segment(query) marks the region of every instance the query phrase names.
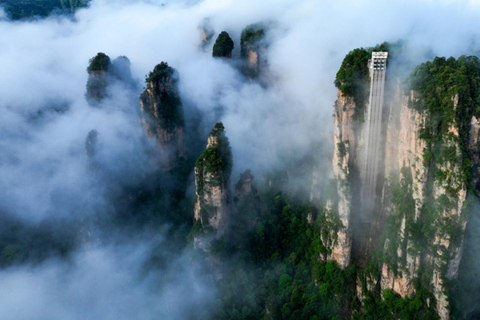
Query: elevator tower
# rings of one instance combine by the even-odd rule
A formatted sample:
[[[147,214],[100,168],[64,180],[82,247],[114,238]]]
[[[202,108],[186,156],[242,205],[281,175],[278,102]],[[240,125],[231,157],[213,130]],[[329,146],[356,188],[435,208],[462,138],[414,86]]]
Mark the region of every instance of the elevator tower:
[[[388,52],[372,52],[372,57],[369,61],[370,89],[369,100],[366,111],[366,119],[364,133],[364,159],[363,168],[361,168],[361,178],[362,186],[361,190],[362,214],[362,218],[363,222],[371,222],[375,203],[377,178],[379,171],[380,148],[382,129],[382,117],[384,98],[385,77]]]

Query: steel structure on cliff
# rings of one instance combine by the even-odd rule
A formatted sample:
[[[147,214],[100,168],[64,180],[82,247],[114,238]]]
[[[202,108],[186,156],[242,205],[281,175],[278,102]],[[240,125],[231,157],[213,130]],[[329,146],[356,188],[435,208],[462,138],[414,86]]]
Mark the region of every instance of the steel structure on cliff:
[[[362,208],[362,220],[365,222],[371,222],[374,209],[376,193],[376,184],[379,171],[380,147],[382,130],[382,115],[384,100],[384,94],[386,67],[388,52],[372,52],[372,57],[369,61],[370,88],[369,101],[366,111],[366,124],[364,134],[364,139],[365,145],[364,152],[364,161],[361,173],[362,190],[361,194]]]

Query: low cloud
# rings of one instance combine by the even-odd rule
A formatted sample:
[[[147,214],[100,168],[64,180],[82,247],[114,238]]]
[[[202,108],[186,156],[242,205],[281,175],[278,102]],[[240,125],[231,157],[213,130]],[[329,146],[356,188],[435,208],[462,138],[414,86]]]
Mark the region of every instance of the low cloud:
[[[412,61],[423,61],[426,55],[457,56],[479,51],[478,22],[480,7],[471,1],[391,1],[387,3],[377,0],[353,1],[273,1],[132,1],[97,0],[71,18],[56,16],[47,19],[16,22],[7,20],[4,11],[0,8],[0,137],[0,212],[29,225],[38,225],[44,221],[60,219],[79,224],[98,215],[114,213],[109,196],[116,187],[137,183],[155,173],[154,145],[146,136],[140,122],[138,100],[146,74],[163,60],[179,71],[179,84],[187,118],[193,114],[201,114],[200,139],[205,139],[215,121],[223,121],[234,153],[234,181],[241,171],[249,168],[259,175],[309,154],[314,146],[322,145],[324,150],[331,150],[333,125],[332,112],[337,93],[332,81],[344,57],[351,49],[402,39],[407,42]],[[155,318],[186,319],[198,304],[213,301],[213,290],[189,262],[189,253],[174,254],[165,246],[169,262],[167,268],[146,272],[142,269],[153,246],[145,238],[133,239],[129,245],[112,245],[106,229],[99,229],[96,237],[109,239],[88,249],[77,249],[68,260],[48,259],[41,264],[11,267],[0,272],[1,315],[10,319],[144,319]],[[213,59],[211,53],[214,39],[222,31],[227,30],[235,41],[234,58],[239,58],[240,34],[245,26],[261,21],[272,22],[267,36],[268,46],[269,80],[267,84],[247,79],[239,71],[236,61]],[[84,100],[88,61],[100,51],[113,58],[124,54],[130,59],[132,75],[138,87],[126,88],[119,84],[111,86],[111,96],[94,109]],[[99,169],[92,172],[85,154],[85,140],[90,130],[97,130],[101,147],[98,155]],[[215,34],[212,41],[202,50],[199,28],[207,17]],[[317,159],[326,177],[329,159],[327,152]]]

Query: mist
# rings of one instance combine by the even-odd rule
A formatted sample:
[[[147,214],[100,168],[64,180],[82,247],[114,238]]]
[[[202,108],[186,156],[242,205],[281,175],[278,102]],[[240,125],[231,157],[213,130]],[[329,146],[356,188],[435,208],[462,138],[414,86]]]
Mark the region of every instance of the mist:
[[[455,56],[476,53],[480,51],[480,4],[475,1],[320,1],[217,1],[169,1],[97,0],[71,17],[60,16],[11,22],[0,9],[0,212],[6,223],[4,229],[16,226],[53,234],[78,229],[84,230],[74,237],[72,251],[60,258],[57,254],[0,270],[0,314],[9,319],[184,319],[194,317],[196,307],[209,305],[215,300],[215,287],[191,262],[191,252],[173,246],[175,228],[163,220],[152,228],[138,228],[134,237],[126,236],[121,228],[107,229],[108,217],[119,213],[112,203],[124,188],[145,182],[158,170],[154,157],[156,144],[147,137],[141,125],[138,101],[147,74],[161,61],[165,61],[179,72],[179,88],[187,121],[194,115],[200,115],[198,131],[204,141],[216,120],[224,123],[234,156],[233,183],[246,168],[259,177],[274,169],[278,170],[317,151],[316,166],[328,179],[333,137],[333,106],[337,94],[333,82],[344,57],[351,49],[404,40],[411,60],[420,63],[433,56]],[[125,87],[120,82],[109,87],[109,97],[97,108],[90,107],[85,98],[88,63],[100,51],[112,57],[128,56],[135,86]],[[256,22],[270,22],[267,37],[268,84],[244,78],[234,60],[240,56],[240,32],[248,25]],[[213,40],[202,48],[199,28],[207,17],[216,36],[226,30],[235,42],[233,61],[211,58]],[[93,171],[85,154],[85,139],[91,130],[97,130],[100,148],[97,157],[97,168]],[[147,267],[152,250],[161,256],[160,267]],[[159,216],[174,215],[169,206]]]

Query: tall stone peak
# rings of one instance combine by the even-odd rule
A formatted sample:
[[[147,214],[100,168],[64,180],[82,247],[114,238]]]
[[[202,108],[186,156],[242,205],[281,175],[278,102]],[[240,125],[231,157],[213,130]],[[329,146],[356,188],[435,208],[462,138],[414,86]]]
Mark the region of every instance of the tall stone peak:
[[[219,122],[213,128],[207,140],[207,146],[205,150],[196,161],[194,172],[195,172],[196,200],[194,212],[195,220],[204,227],[213,228],[219,236],[223,233],[228,217],[230,197],[229,188],[232,165],[232,156],[229,142],[226,136],[223,124]]]
[[[387,66],[376,61],[371,49],[355,49],[347,55],[337,76],[336,84],[339,89],[335,112],[333,171],[338,193],[328,208],[327,220],[338,223],[335,229],[329,228],[322,232],[322,241],[327,247],[327,260],[335,260],[342,268],[352,264],[365,271],[357,274],[357,296],[362,302],[369,293],[387,291],[406,299],[416,299],[420,290],[427,290],[435,301],[429,308],[443,320],[450,319],[450,305],[446,283],[457,277],[462,253],[464,231],[469,213],[468,198],[474,194],[478,161],[478,112],[473,103],[479,94],[460,81],[453,86],[444,80],[453,75],[477,81],[480,62],[472,57],[448,58],[437,58],[416,68],[405,83],[390,74],[390,81],[385,83],[385,90],[368,82]],[[382,113],[378,117],[380,127],[378,158],[374,160],[379,172],[375,174],[376,187],[372,192],[376,198],[369,220],[362,219],[362,188],[361,169],[371,162],[365,155],[368,144],[366,133],[370,131],[373,97],[367,95],[372,89],[385,95]],[[381,255],[380,261],[373,261],[375,253]],[[365,69],[370,58],[370,74]],[[374,272],[364,270],[374,267]]]
[[[254,177],[250,170],[246,170],[241,174],[239,179],[235,186],[235,193],[234,197],[235,211],[230,223],[231,235],[235,242],[239,243],[243,243],[242,238],[244,238],[248,232],[252,230],[258,221],[261,204]]]
[[[109,56],[104,53],[100,52],[97,55],[89,60],[89,65],[87,68],[88,77],[85,96],[89,104],[96,107],[106,98],[109,96],[108,87],[116,83],[121,83],[128,88],[133,89],[136,85],[132,77],[130,69],[130,60],[125,56],[118,57],[112,61]]]
[[[86,98],[90,105],[96,105],[107,96],[108,76],[108,72],[110,68],[111,64],[110,57],[100,51],[96,56],[91,59],[89,65],[87,69],[88,75]]]
[[[254,178],[250,170],[247,170],[241,174],[239,180],[235,186],[235,201],[241,201],[248,198],[252,196],[256,197],[258,194]]]
[[[88,134],[85,141],[85,152],[88,159],[92,159],[97,154],[98,150],[98,131],[96,130],[90,130]]]
[[[165,62],[160,62],[149,75],[146,79],[146,88],[140,97],[140,102],[143,125],[149,136],[155,139],[161,147],[161,164],[166,169],[170,169],[174,167],[178,159],[184,157],[184,148],[183,144],[184,136],[184,122],[183,105],[178,90],[178,75],[177,71]]]
[[[209,18],[205,18],[202,22],[197,28],[200,32],[201,43],[200,48],[205,49],[212,39],[215,33],[212,25]]]

